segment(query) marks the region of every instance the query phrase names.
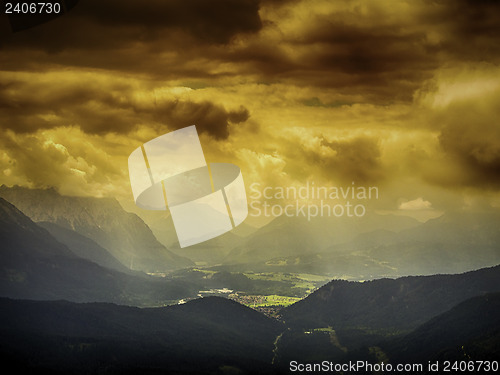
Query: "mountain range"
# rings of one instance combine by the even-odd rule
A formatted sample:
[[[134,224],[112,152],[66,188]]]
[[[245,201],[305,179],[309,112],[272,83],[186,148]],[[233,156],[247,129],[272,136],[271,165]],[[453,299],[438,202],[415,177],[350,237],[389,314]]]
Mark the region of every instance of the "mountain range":
[[[319,290],[297,304],[286,309],[284,323],[266,317],[233,301],[216,297],[207,297],[179,305],[160,308],[140,308],[104,303],[75,303],[64,301],[34,301],[0,298],[0,357],[5,365],[24,371],[43,373],[97,373],[105,371],[114,373],[235,374],[274,374],[289,373],[290,362],[311,363],[330,361],[335,364],[361,361],[373,364],[383,362],[394,366],[399,363],[424,364],[438,360],[442,367],[445,360],[496,361],[500,352],[500,293],[482,293],[488,289],[498,289],[499,266],[442,279],[441,275],[424,277],[405,291],[406,304],[390,310],[378,296],[394,294],[394,289],[387,290],[386,281],[359,284],[357,289],[344,291],[360,301],[358,306],[365,302],[370,306],[351,319],[349,309],[343,309],[337,294]],[[395,316],[383,317],[390,311],[397,312],[399,317],[394,324],[387,323]],[[290,318],[308,307],[309,315],[301,315],[302,321]],[[466,283],[473,283],[472,287],[459,296],[458,289]],[[427,298],[431,285],[438,289],[435,297]],[[310,319],[317,308],[322,320]],[[318,298],[325,300],[324,307],[318,306]],[[362,369],[357,373],[368,374],[373,373]],[[432,373],[425,366],[421,373]],[[438,295],[447,300],[442,304]],[[364,314],[366,322],[358,320]],[[480,294],[467,298],[472,293]]]
[[[71,251],[71,252],[80,257],[91,261],[104,267],[127,273],[135,273],[120,262],[108,251],[91,239],[80,234],[75,231],[71,230],[50,222],[38,222],[37,225],[45,229],[59,242],[67,246]]]
[[[288,325],[304,327],[331,327],[357,328],[375,330],[390,330],[407,331],[415,328],[419,325],[469,298],[487,293],[500,292],[500,265],[461,274],[405,277],[394,279],[381,279],[363,282],[353,282],[342,280],[333,280],[322,287],[304,299],[292,305],[283,311],[283,318]]]
[[[223,267],[324,271],[324,275],[335,271],[365,276],[360,271],[377,280],[358,282],[334,279],[305,298],[279,311],[279,320],[267,316],[224,298],[209,297],[165,307],[149,308],[195,297],[210,270],[180,270],[176,272],[192,272],[197,275],[192,281],[181,281],[173,276],[153,277],[124,265],[116,250],[108,250],[114,236],[123,235],[117,226],[137,225],[143,236],[151,236],[143,260],[145,266],[157,242],[143,221],[133,214],[130,216],[113,200],[62,197],[52,190],[29,194],[19,188],[0,188],[0,192],[27,197],[24,209],[36,218],[36,222],[6,200],[0,198],[0,357],[6,367],[15,366],[17,371],[48,373],[288,373],[291,360],[303,362],[330,360],[336,363],[365,360],[371,363],[427,363],[428,361],[461,360],[472,361],[497,360],[500,353],[500,265],[492,266],[498,254],[500,216],[496,212],[478,214],[453,212],[420,225],[409,220],[390,230],[386,227],[398,221],[390,218],[382,224],[378,216],[366,218],[364,229],[339,229],[282,218],[261,228],[237,235],[239,245],[227,254],[228,266],[219,266],[219,272],[207,279],[211,287],[224,287],[230,280],[234,285],[250,286],[265,281],[223,271]],[[491,266],[455,274],[377,278],[378,274],[391,270],[394,276],[401,272],[440,272]],[[286,247],[293,247],[291,256],[274,257],[277,254],[287,254]],[[100,225],[116,214],[116,222],[108,225]],[[238,251],[242,263],[229,262]],[[301,238],[309,238],[315,246],[308,246]],[[135,245],[129,237],[119,241],[130,241],[128,251]],[[318,241],[321,230],[330,232]]]
[[[490,266],[500,263],[500,211],[494,210],[484,213],[461,212],[447,213],[440,217],[423,223],[408,218],[386,215],[370,215],[356,223],[354,217],[350,227],[345,221],[320,220],[308,222],[299,218],[278,218],[241,241],[223,261],[224,269],[236,272],[250,271],[257,272],[286,272],[320,274],[336,278],[359,280],[369,280],[387,277],[398,277],[406,275],[430,275],[440,273],[459,273]]]
[[[491,361],[498,360],[500,353],[500,266],[454,275],[439,275],[401,278],[394,280],[382,279],[369,282],[351,282],[334,280],[302,300],[282,310],[282,318],[287,329],[276,339],[273,362],[278,369],[287,373],[291,360],[300,363],[316,363],[328,360],[334,363],[365,362],[373,364],[382,362],[394,366],[398,364],[423,364],[424,368],[417,370],[408,370],[407,373],[436,373],[427,367],[428,363],[439,363],[439,373],[443,373],[445,361]],[[369,374],[375,373],[362,367],[356,373]]]
[[[257,262],[265,262],[274,258],[295,256],[319,253],[332,246],[349,242],[362,233],[384,229],[390,229],[394,231],[399,231],[419,225],[417,220],[407,217],[399,217],[388,215],[367,214],[366,216],[358,218],[344,217],[317,217],[310,220],[303,217],[289,217],[284,215],[276,218],[268,224],[250,235],[234,248],[223,261],[225,264]]]
[[[73,231],[92,240],[106,250],[128,268],[148,272],[164,272],[169,270],[192,266],[195,264],[188,259],[175,254],[159,243],[147,225],[137,215],[124,211],[116,199],[106,198],[78,197],[62,196],[53,189],[30,189],[16,186],[12,187],[0,186],[0,196],[7,200],[35,222],[48,222]],[[62,232],[60,231],[53,231],[56,236]]]
[[[468,299],[417,327],[413,331],[406,333],[391,332],[383,334],[366,331],[362,332],[337,326],[318,327],[305,330],[289,327],[276,338],[273,363],[280,373],[289,373],[292,360],[296,363],[326,363],[341,364],[349,363],[362,364],[355,373],[366,374],[378,373],[369,368],[366,364],[373,366],[381,363],[395,371],[399,364],[409,366],[401,373],[419,373],[428,374],[458,371],[465,372],[473,365],[475,370],[468,373],[494,373],[493,368],[497,368],[500,351],[500,293],[492,293]],[[434,368],[430,369],[428,364],[433,364]],[[346,373],[338,371],[333,373]],[[453,366],[458,366],[455,371]]]
[[[438,218],[421,223],[409,217],[368,213],[363,217],[317,217],[309,221],[305,218],[280,216],[259,229],[242,224],[233,231],[208,241],[185,248],[178,248],[171,220],[165,213],[144,214],[159,236],[169,243],[170,250],[159,242],[144,221],[135,214],[124,211],[116,200],[105,198],[63,197],[52,189],[41,190],[1,186],[0,193],[33,220],[44,226],[61,242],[65,243],[81,256],[87,253],[91,260],[101,265],[123,271],[112,258],[117,260],[127,268],[151,272],[163,272],[194,266],[215,266],[231,272],[289,272],[327,275],[333,278],[363,280],[410,275],[429,275],[439,273],[459,273],[500,263],[500,212],[496,210],[481,213],[463,212],[449,212]]]
[[[195,296],[200,286],[164,278],[155,278],[139,272],[131,274],[104,267],[92,261],[78,256],[65,245],[58,241],[45,229],[35,223],[10,203],[0,197],[0,241],[1,245],[0,256],[0,296],[5,297],[44,300],[64,299],[79,302],[101,301],[123,303],[134,305],[162,304],[188,296]]]

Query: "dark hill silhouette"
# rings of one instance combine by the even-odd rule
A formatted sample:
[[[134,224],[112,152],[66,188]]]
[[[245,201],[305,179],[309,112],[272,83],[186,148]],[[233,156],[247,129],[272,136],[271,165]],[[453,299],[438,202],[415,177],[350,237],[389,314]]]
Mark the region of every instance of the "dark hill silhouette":
[[[401,338],[393,340],[383,346],[389,357],[400,362],[414,363],[420,361],[426,361],[430,359],[462,359],[483,361],[488,360],[494,360],[500,358],[500,292],[476,297],[467,300],[454,307],[450,310],[432,319],[419,327],[411,333]]]
[[[334,280],[319,289],[307,297],[284,310],[283,316],[287,324],[295,326],[310,327],[324,327],[328,326],[339,327],[400,330],[409,330],[448,310],[457,304],[469,298],[487,293],[500,291],[500,266],[496,266],[462,274],[404,277],[396,279],[382,279],[360,283],[340,280]]]
[[[209,297],[177,306],[144,309],[100,303],[78,304],[62,301],[48,302],[0,299],[0,333],[1,351],[4,363],[13,365],[24,370],[68,371],[72,373],[83,373],[104,371],[125,373],[213,373],[222,370],[237,372],[241,370],[262,373],[269,371],[272,357],[273,343],[276,337],[283,329],[280,323],[235,302],[223,298]]]

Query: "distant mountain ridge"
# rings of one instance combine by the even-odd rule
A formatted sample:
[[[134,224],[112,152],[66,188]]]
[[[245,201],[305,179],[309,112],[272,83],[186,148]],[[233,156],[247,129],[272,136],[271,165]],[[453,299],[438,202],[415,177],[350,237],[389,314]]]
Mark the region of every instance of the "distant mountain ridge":
[[[417,220],[407,217],[398,217],[391,215],[368,214],[363,217],[316,217],[309,220],[303,217],[288,217],[284,215],[276,218],[268,224],[253,233],[234,249],[228,255],[224,260],[225,264],[256,262],[264,262],[279,257],[283,257],[313,254],[323,252],[334,244],[342,244],[353,240],[360,234],[376,230],[391,230],[396,232],[414,227],[420,224]]]
[[[126,267],[147,272],[157,272],[193,266],[193,262],[186,258],[174,254],[157,241],[150,229],[137,215],[124,211],[116,199],[106,198],[76,197],[62,196],[53,189],[30,189],[16,186],[11,188],[4,186],[0,186],[0,196],[13,204],[35,222],[50,222],[71,230],[91,239],[107,250]]]
[[[114,257],[105,249],[89,238],[79,234],[75,231],[65,228],[50,222],[38,222],[37,224],[48,231],[57,241],[65,245],[76,255],[82,258],[87,259],[107,268],[114,269],[118,271],[129,273],[133,271],[126,267]]]
[[[337,278],[360,280],[370,280],[388,277],[398,277],[406,275],[430,275],[442,273],[460,273],[475,269],[489,267],[500,263],[500,210],[491,210],[490,212],[476,213],[466,211],[447,213],[440,217],[423,223],[417,223],[396,217],[379,215],[367,218],[362,228],[351,227],[344,222],[325,221],[316,223],[304,221],[277,219],[247,238],[244,243],[234,249],[225,260],[228,270],[230,264],[232,270],[250,270],[254,272],[287,272],[321,274]],[[321,237],[322,244],[316,241],[317,237]],[[359,221],[356,225],[361,225],[364,221]],[[402,221],[398,226],[394,226],[398,221]],[[342,238],[345,242],[337,242]]]
[[[0,197],[0,296],[14,298],[45,300],[64,299],[77,302],[106,301],[133,305],[156,304],[165,303],[189,296],[196,296],[199,286],[163,278],[154,278],[144,274],[143,276],[127,274],[103,267],[95,263],[77,256],[66,246],[59,242],[45,229],[36,224],[14,206]]]

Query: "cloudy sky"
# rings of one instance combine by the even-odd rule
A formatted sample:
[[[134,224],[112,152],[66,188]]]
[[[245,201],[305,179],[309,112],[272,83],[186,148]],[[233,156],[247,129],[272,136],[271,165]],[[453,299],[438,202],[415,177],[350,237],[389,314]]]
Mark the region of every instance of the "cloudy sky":
[[[114,196],[125,204],[132,200],[127,163],[128,155],[142,143],[174,129],[197,124],[207,161],[231,162],[241,167],[247,187],[256,182],[264,186],[302,186],[309,180],[323,186],[379,186],[380,199],[369,203],[374,210],[415,212],[419,210],[440,212],[455,209],[500,207],[500,1],[455,0],[355,1],[307,0],[173,0],[117,1],[83,0],[67,14],[43,25],[14,33],[5,14],[0,19],[0,184],[36,187],[54,186],[65,195]]]

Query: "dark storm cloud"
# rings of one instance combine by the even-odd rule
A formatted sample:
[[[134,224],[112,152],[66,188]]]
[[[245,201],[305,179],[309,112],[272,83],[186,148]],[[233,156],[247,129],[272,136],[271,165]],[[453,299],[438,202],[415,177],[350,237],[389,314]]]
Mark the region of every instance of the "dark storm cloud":
[[[228,137],[229,133],[229,123],[237,124],[246,121],[249,117],[249,113],[247,109],[242,106],[238,110],[228,111],[221,106],[206,101],[198,103],[176,100],[174,101],[169,101],[153,112],[156,118],[160,122],[168,124],[172,127],[176,128],[180,128],[194,124],[197,125],[198,131],[207,133],[218,139],[224,139]]]
[[[28,133],[43,129],[65,126],[78,126],[88,134],[127,133],[140,124],[149,124],[162,127],[179,128],[195,124],[200,132],[204,132],[218,139],[228,138],[230,124],[238,124],[246,121],[249,117],[249,111],[244,107],[227,110],[222,106],[209,101],[196,102],[188,100],[164,99],[155,104],[155,98],[138,100],[134,86],[109,80],[102,81],[90,78],[61,78],[59,84],[47,86],[45,82],[37,82],[38,75],[30,79],[4,79],[4,83],[0,86],[0,128],[10,129],[18,133]],[[151,91],[145,91],[146,95]]]
[[[236,34],[242,32],[255,32],[261,28],[261,22],[258,13],[259,5],[257,0],[213,0],[209,1],[201,0],[188,1],[178,0],[152,0],[137,2],[126,2],[118,0],[88,2],[88,6],[82,7],[82,11],[89,19],[108,26],[125,26],[155,29],[170,28],[178,28],[188,32],[200,39],[218,43],[227,43]]]
[[[479,61],[497,61],[500,56],[500,21],[500,2],[495,0],[450,0],[446,1],[431,1],[425,4],[428,6],[422,9],[420,21],[433,27],[440,35],[439,41],[433,45],[432,53],[447,54],[453,59]]]
[[[261,20],[258,8],[289,9],[302,5],[300,1],[217,0],[171,1],[151,0],[145,1],[89,0],[82,2],[66,15],[39,27],[4,37],[2,66],[11,70],[25,69],[34,70],[44,66],[77,66],[139,73],[164,79],[216,79],[222,76],[251,76],[262,82],[335,89],[343,95],[355,97],[354,101],[361,101],[385,105],[401,101],[411,102],[415,91],[442,64],[466,60],[497,60],[500,53],[500,2],[456,0],[432,1],[421,0],[407,3],[401,17],[393,15],[385,2],[370,2],[367,12],[361,12],[364,2],[334,2],[323,12],[309,13],[305,6],[303,14],[291,16],[285,21],[297,26],[297,33],[283,26],[279,17]],[[235,36],[247,35],[233,43]]]
[[[284,171],[290,174],[294,178],[300,180],[306,179],[312,175],[319,175],[330,180],[349,184],[353,181],[360,183],[372,183],[378,181],[383,178],[383,173],[381,163],[381,152],[379,143],[377,139],[364,136],[359,136],[354,138],[331,141],[321,138],[321,146],[316,148],[297,147],[295,143],[289,143],[286,153],[286,159],[287,165]]]
[[[0,116],[2,120],[1,127],[20,133],[29,133],[37,130],[61,126],[80,125],[86,131],[90,133],[101,133],[109,131],[113,128],[119,132],[129,130],[133,125],[130,116],[112,116],[131,107],[129,102],[121,102],[117,99],[118,95],[123,92],[124,86],[116,85],[103,90],[103,86],[96,82],[88,81],[84,85],[82,81],[69,83],[63,79],[56,85],[48,85],[44,82],[37,82],[37,75],[22,79],[4,79],[7,82],[0,86]],[[98,108],[100,112],[97,116],[96,112]]]
[[[418,32],[407,33],[397,26],[375,27],[347,24],[340,20],[330,20],[324,19],[317,23],[321,26],[313,30],[296,43],[303,45],[319,45],[323,48],[314,48],[301,59],[303,70],[320,72],[314,78],[315,85],[322,86],[341,87],[345,90],[352,91],[360,89],[375,101],[381,96],[384,101],[391,100],[410,99],[414,90],[421,84],[422,80],[429,78],[431,70],[438,66],[434,58],[429,59],[426,49],[425,34]]]
[[[194,0],[190,1],[168,0],[123,1],[119,0],[86,0],[80,2],[73,10],[64,16],[38,27],[11,35],[4,43],[16,47],[29,46],[33,48],[54,52],[70,49],[90,49],[115,48],[133,43],[146,43],[179,37],[176,32],[188,34],[201,41],[212,43],[227,43],[235,35],[242,32],[257,32],[262,26],[258,13],[259,3],[254,0]]]
[[[373,15],[355,17],[352,13],[344,10],[339,10],[329,15],[310,15],[308,26],[300,25],[302,31],[288,34],[279,30],[279,25],[271,25],[270,28],[278,28],[277,33],[281,33],[282,43],[275,44],[262,40],[253,40],[243,47],[232,51],[222,51],[219,59],[241,63],[241,71],[250,74],[258,73],[270,82],[277,81],[302,86],[312,86],[320,88],[334,88],[347,95],[364,95],[364,101],[385,104],[397,101],[411,101],[413,93],[425,80],[430,78],[434,69],[438,67],[440,62],[427,39],[428,28],[422,27],[418,21],[413,24],[408,25],[399,20],[395,20],[386,24],[379,24]]]
[[[446,115],[437,119],[444,123],[439,139],[440,145],[450,160],[450,168],[460,168],[459,174],[435,176],[434,180],[441,184],[460,186],[473,186],[488,189],[500,187],[500,109],[498,105],[500,98],[500,90],[493,95],[474,101],[460,101],[449,106],[446,111]]]
[[[446,0],[442,1],[415,1],[407,4],[409,11],[400,18],[391,16],[384,2],[374,2],[374,10],[363,13],[358,11],[364,2],[359,2],[358,6],[334,7],[345,2],[332,3],[332,10],[327,14],[303,15],[308,21],[307,26],[299,25],[300,32],[285,33],[280,31],[282,40],[280,44],[268,44],[261,41],[250,43],[243,48],[227,54],[223,59],[245,63],[243,70],[250,73],[258,72],[268,80],[321,88],[334,88],[346,95],[361,94],[366,102],[388,104],[399,101],[412,101],[414,92],[442,65],[459,61],[498,61],[500,54],[500,1],[487,1]],[[280,28],[278,23],[269,27]]]

